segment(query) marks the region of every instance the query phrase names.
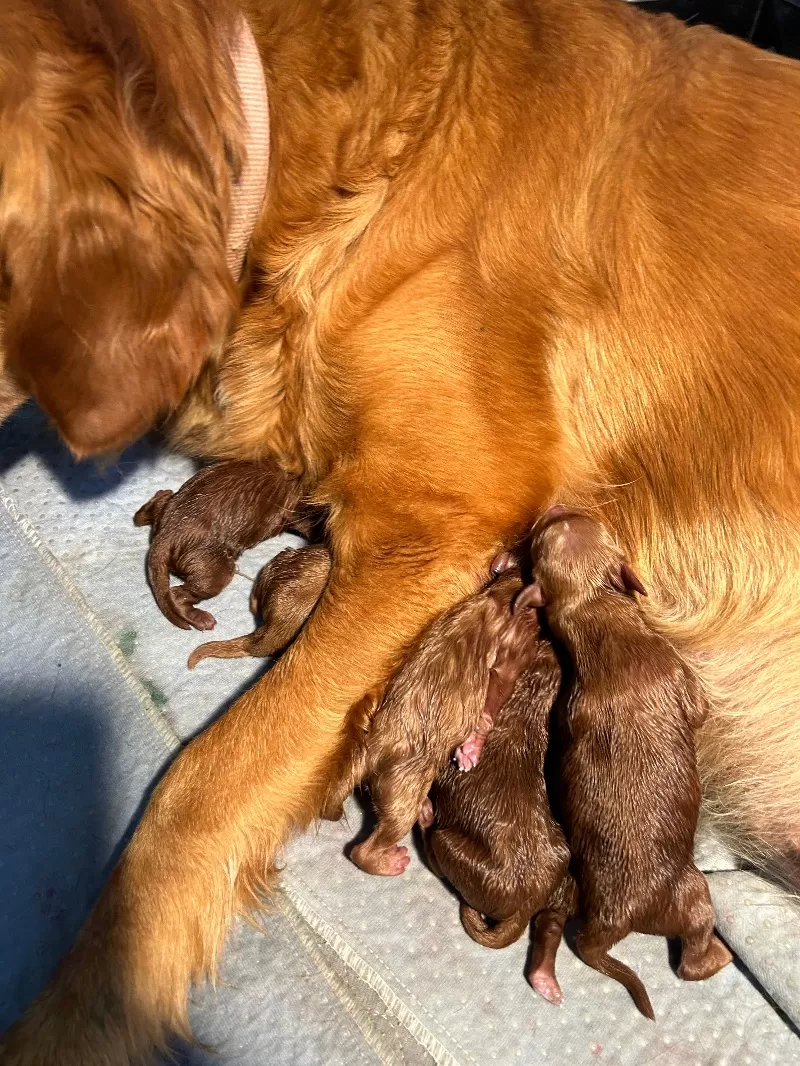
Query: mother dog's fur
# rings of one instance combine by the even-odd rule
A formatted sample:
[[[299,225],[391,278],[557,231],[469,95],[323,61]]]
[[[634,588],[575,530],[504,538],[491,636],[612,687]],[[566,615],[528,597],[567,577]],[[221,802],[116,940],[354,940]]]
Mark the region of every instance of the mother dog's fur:
[[[5,409],[33,393],[78,454],[118,447],[166,412],[175,442],[198,455],[239,459],[273,455],[331,512],[332,580],[299,640],[277,666],[183,752],[165,775],[95,910],[50,986],[0,1044],[4,1066],[118,1066],[186,1027],[187,982],[213,970],[232,914],[256,903],[281,841],[315,817],[346,742],[348,710],[386,675],[431,615],[476,589],[494,552],[554,499],[591,508],[610,525],[651,593],[651,615],[703,675],[714,707],[698,742],[708,808],[741,850],[797,875],[800,834],[800,496],[800,67],[705,29],[647,17],[618,0],[240,0],[262,51],[270,97],[272,152],[267,203],[254,237],[238,315],[224,267],[230,186],[242,158],[242,124],[225,49],[238,10],[233,0],[8,0],[0,14],[0,239],[6,375],[0,394]]]

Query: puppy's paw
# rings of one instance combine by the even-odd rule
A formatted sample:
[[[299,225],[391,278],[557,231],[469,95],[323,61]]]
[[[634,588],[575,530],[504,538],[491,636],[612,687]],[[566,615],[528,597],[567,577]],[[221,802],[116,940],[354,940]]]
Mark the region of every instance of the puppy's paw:
[[[195,606],[196,598],[185,586],[171,586],[168,594],[169,600],[175,614],[195,629],[203,632],[212,630],[216,624],[216,620],[212,614]],[[170,612],[164,611],[168,618],[172,616]]]
[[[678,975],[682,980],[689,981],[705,980],[718,972],[732,961],[733,955],[727,947],[717,936],[713,936],[705,953],[701,955],[688,949],[684,949],[681,960],[677,970]]]
[[[466,772],[472,769],[478,764],[486,739],[486,734],[475,729],[466,740],[456,750],[454,754],[455,761],[460,771]]]
[[[426,798],[421,807],[418,822],[420,828],[425,829],[429,828],[434,823],[434,809],[430,798]]]
[[[401,875],[409,865],[410,859],[408,848],[399,844],[393,845],[386,849],[374,850],[367,847],[368,841],[353,848],[351,854],[352,861],[364,871],[374,875],[385,876],[394,876]]]
[[[528,981],[532,988],[536,991],[546,1000],[555,1005],[561,1005],[563,1001],[563,996],[558,982],[553,971],[547,967],[530,971],[527,975]]]
[[[186,612],[186,616],[192,627],[199,631],[209,631],[214,629],[216,625],[216,618],[208,612],[195,608],[191,608]]]
[[[504,551],[495,556],[490,567],[490,574],[495,578],[505,573],[512,568],[518,568],[519,565],[516,557],[512,551]]]

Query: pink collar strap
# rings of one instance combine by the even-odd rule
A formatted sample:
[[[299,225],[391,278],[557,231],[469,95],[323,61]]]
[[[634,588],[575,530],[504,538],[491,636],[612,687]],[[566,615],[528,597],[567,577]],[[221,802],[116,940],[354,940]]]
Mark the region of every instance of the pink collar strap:
[[[238,181],[232,186],[232,201],[228,234],[227,263],[236,281],[240,278],[247,250],[264,203],[268,176],[270,138],[268,100],[262,63],[255,40],[247,19],[242,17],[232,51],[232,56],[246,129],[246,158]]]

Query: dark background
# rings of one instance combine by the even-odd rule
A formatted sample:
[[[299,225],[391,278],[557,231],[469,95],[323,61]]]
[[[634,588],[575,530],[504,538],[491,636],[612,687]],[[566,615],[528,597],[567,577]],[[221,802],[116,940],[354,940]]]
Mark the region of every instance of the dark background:
[[[715,26],[731,34],[750,41],[761,48],[800,59],[800,0],[638,0],[637,6],[655,13],[671,13],[691,25],[703,23]]]

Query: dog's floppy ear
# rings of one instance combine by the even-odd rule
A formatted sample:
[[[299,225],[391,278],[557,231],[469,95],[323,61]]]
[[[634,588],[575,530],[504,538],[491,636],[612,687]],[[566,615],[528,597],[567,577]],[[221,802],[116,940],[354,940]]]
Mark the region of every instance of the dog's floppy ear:
[[[230,65],[216,59],[218,49],[198,46],[205,26],[207,40],[217,41],[211,16],[203,22],[197,12],[228,5],[187,4],[172,0],[153,5],[150,21],[138,18],[138,5],[53,0],[54,20],[11,23],[13,48],[32,61],[17,93],[0,63],[0,99],[16,101],[0,114],[0,277],[6,309],[4,326],[5,370],[15,389],[33,396],[52,419],[70,449],[79,457],[119,450],[177,407],[213,350],[223,343],[239,294],[224,260],[230,195],[225,128],[239,144],[241,122],[230,86]],[[163,37],[170,25],[187,31],[164,44]],[[120,22],[115,14],[124,9],[137,24]],[[194,45],[198,53],[196,65],[189,62]]]
[[[538,582],[535,582],[523,588],[514,600],[513,611],[515,614],[527,609],[533,609],[540,608],[545,606],[545,601],[542,589]]]
[[[640,579],[628,562],[622,562],[620,569],[619,578],[614,580],[614,584],[620,591],[628,593],[636,592],[646,597],[648,594]]]
[[[46,253],[33,269],[14,277],[6,322],[7,366],[15,381],[41,405],[75,455],[79,457],[122,449],[179,404],[230,317],[232,301],[223,278],[210,285],[186,263],[168,261],[131,232],[132,225],[106,216],[77,220],[78,234],[64,235],[63,246]]]

